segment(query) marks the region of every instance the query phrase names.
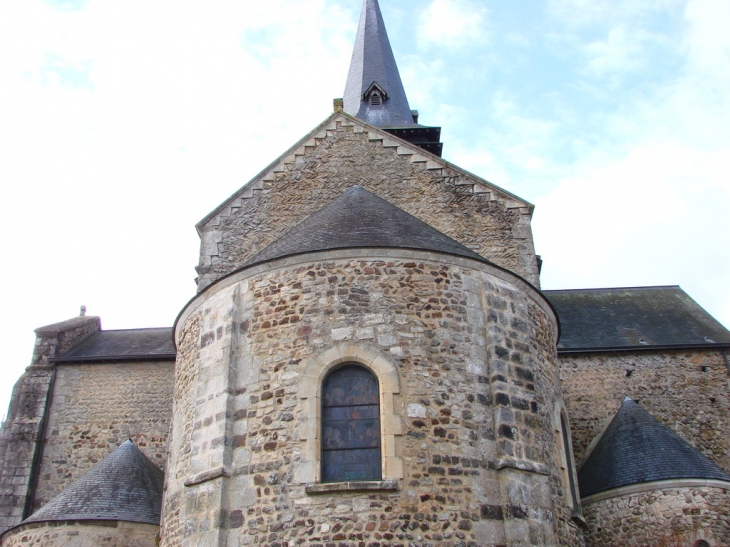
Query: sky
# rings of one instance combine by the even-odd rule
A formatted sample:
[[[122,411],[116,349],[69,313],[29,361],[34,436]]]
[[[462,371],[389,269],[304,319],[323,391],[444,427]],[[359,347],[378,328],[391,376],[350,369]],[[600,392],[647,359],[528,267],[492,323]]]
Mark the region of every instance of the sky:
[[[82,304],[109,329],[170,326],[187,300],[194,295],[199,239],[193,225],[332,113],[332,98],[342,97],[361,6],[360,0],[206,0],[3,0],[0,4],[0,268],[5,304],[0,319],[0,415],[7,407],[13,383],[31,361],[35,328],[77,316]],[[444,158],[535,204],[533,229],[537,253],[543,257],[542,287],[546,289],[664,285],[679,285],[724,325],[730,327],[730,92],[730,1],[720,0],[381,0],[381,8],[412,109],[419,110],[421,124],[442,126]]]

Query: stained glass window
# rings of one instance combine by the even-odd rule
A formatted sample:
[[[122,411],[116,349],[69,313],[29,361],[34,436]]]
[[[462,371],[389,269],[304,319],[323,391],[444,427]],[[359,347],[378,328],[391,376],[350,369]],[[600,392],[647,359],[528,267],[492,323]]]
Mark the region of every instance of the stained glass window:
[[[324,381],[322,388],[322,482],[341,482],[361,480],[381,480],[380,418],[378,379],[368,370],[361,366],[349,364],[330,373]]]

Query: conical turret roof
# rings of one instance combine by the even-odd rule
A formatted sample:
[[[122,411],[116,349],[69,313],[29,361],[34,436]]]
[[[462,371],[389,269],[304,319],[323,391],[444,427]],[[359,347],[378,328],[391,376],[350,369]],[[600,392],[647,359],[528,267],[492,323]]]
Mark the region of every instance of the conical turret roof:
[[[79,520],[104,520],[159,524],[160,520],[164,475],[136,446],[132,441],[128,440],[103,460],[70,485],[60,494],[22,523]]]
[[[629,397],[623,403],[580,471],[578,476],[581,497],[629,485],[673,479],[712,479],[730,482],[730,475],[712,462],[684,440],[668,429]]]
[[[364,0],[344,96],[344,111],[363,120],[372,125],[379,127],[402,127],[415,125],[387,34],[379,5],[377,0]],[[366,94],[375,85],[385,93],[383,103],[373,105]]]
[[[300,253],[347,248],[382,247],[419,249],[454,254],[485,261],[481,256],[410,214],[359,186],[354,186],[320,210],[309,217],[253,257],[246,265],[250,265],[268,260]]]

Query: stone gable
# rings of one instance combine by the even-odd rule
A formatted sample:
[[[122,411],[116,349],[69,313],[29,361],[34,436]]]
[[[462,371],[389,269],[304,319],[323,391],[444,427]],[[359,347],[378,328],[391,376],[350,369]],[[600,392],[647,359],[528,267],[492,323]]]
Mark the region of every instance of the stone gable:
[[[521,276],[536,286],[539,282],[530,223],[532,205],[408,143],[344,114],[334,115],[259,176],[253,180],[198,225],[201,240],[199,291],[220,277],[239,268],[257,253],[348,189],[357,184],[422,220],[496,264]]]

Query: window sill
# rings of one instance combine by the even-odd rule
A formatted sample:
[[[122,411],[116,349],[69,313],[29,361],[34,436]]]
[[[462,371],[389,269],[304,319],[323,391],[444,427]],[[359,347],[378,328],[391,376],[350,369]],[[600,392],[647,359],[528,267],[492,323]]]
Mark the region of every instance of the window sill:
[[[574,522],[580,527],[585,530],[589,529],[588,528],[588,525],[582,514],[579,512],[574,510],[572,511],[571,520]]]
[[[358,481],[346,482],[324,483],[311,483],[306,485],[305,490],[306,494],[319,494],[341,492],[381,491],[394,491],[399,490],[397,480],[384,480],[382,481]]]

